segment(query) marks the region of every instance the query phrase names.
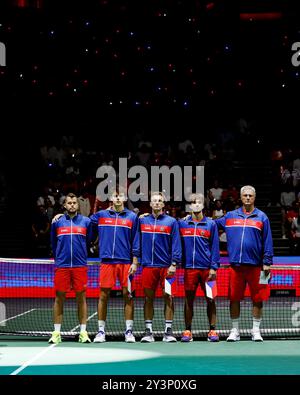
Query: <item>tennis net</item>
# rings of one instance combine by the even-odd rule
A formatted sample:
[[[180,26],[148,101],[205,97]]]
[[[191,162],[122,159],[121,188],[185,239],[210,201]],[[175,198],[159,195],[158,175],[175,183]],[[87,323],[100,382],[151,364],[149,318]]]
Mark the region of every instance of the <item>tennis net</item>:
[[[40,336],[49,336],[53,329],[54,277],[54,265],[53,260],[14,259],[0,258],[0,334],[6,334]],[[300,337],[300,257],[293,257],[294,264],[287,264],[288,258],[283,263],[278,263],[273,266],[271,284],[271,296],[268,301],[264,303],[264,310],[261,331],[264,337],[277,338]],[[229,267],[227,259],[223,257],[221,267],[218,271],[217,286],[219,294],[216,298],[217,316],[217,329],[221,337],[227,336],[231,328],[231,322],[229,312],[229,302],[227,298],[229,278]],[[99,272],[101,268],[98,261],[91,259],[88,263],[88,287],[87,291],[88,317],[87,329],[91,335],[96,334],[98,327],[97,309],[99,294]],[[116,284],[112,290],[109,302],[106,326],[107,336],[113,338],[123,337],[125,326],[123,313],[124,307],[120,285]],[[194,305],[193,332],[194,337],[203,338],[207,336],[209,326],[206,313],[206,301],[202,290],[198,287]],[[175,308],[175,315],[173,325],[174,334],[179,336],[185,328],[184,319],[184,288],[183,269],[178,268],[177,273],[176,296],[174,296]],[[76,336],[79,332],[75,294],[70,291],[65,302],[62,329],[62,336]],[[144,316],[143,312],[144,296],[141,284],[141,267],[133,280],[135,308],[134,333],[140,337],[144,331]],[[245,298],[241,303],[240,333],[249,336],[252,326],[252,305],[248,289],[245,290]],[[164,304],[160,289],[154,303],[155,315],[153,321],[153,330],[156,335],[163,335],[164,327]],[[282,257],[278,258],[282,262]]]

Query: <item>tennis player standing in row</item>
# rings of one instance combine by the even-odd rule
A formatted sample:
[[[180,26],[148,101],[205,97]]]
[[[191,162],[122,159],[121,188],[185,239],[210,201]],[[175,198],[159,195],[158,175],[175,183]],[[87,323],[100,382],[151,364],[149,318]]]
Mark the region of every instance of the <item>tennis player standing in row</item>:
[[[260,326],[262,318],[263,302],[268,299],[270,291],[268,280],[270,273],[270,267],[273,261],[273,247],[272,236],[269,219],[265,213],[255,207],[256,190],[253,186],[247,185],[242,187],[240,193],[242,205],[239,209],[228,212],[224,217],[216,220],[218,227],[226,231],[228,252],[230,264],[230,286],[229,290],[230,306],[230,314],[232,321],[232,328],[227,341],[234,342],[240,340],[239,324],[240,308],[240,302],[244,297],[245,289],[248,282],[253,305],[253,327],[251,333],[251,337],[253,341],[263,341],[260,330]]]
[[[66,294],[71,290],[75,290],[78,309],[78,317],[80,325],[80,329],[79,342],[86,343],[91,341],[86,330],[87,316],[86,292],[88,279],[87,274],[87,247],[92,240],[92,227],[91,220],[87,217],[78,214],[79,204],[76,195],[70,193],[65,197],[64,207],[67,213],[61,216],[58,220],[52,223],[51,228],[51,240],[52,248],[55,264],[55,273],[54,282],[56,294],[54,305],[54,330],[48,343],[56,344],[61,342],[61,327],[63,319],[63,311]]]

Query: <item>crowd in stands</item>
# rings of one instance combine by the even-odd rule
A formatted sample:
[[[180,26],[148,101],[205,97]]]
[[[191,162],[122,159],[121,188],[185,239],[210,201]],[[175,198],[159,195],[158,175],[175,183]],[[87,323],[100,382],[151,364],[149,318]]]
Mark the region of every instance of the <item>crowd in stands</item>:
[[[193,138],[179,139],[173,139],[172,143],[162,140],[156,143],[151,140],[147,133],[142,132],[137,135],[132,135],[131,139],[127,136],[121,151],[112,152],[96,149],[94,144],[89,145],[78,137],[72,136],[64,136],[49,143],[40,146],[41,170],[44,175],[43,182],[35,192],[33,208],[34,214],[32,227],[35,243],[34,254],[51,254],[49,243],[50,222],[56,214],[63,212],[63,204],[65,195],[71,191],[79,196],[80,212],[87,216],[109,206],[109,202],[100,200],[96,195],[97,186],[100,180],[96,177],[98,169],[102,166],[111,166],[118,171],[119,157],[128,158],[128,168],[135,165],[140,165],[149,170],[151,166],[166,166],[170,168],[176,165],[205,166],[205,214],[212,218],[217,218],[240,206],[239,193],[240,181],[229,177],[232,161],[222,158],[222,145],[204,144],[199,148]],[[271,198],[268,206],[277,206],[282,215],[282,238],[289,239],[291,253],[299,254],[300,238],[300,152],[296,149],[273,149],[271,153],[272,175],[272,189]],[[171,196],[165,208],[166,212],[173,217],[180,218],[185,216],[185,201],[177,201]],[[149,211],[149,203],[145,201],[132,202],[128,200],[128,207],[140,214]],[[221,250],[226,249],[226,237],[224,233],[219,235]]]
[[[282,238],[289,239],[291,250],[300,255],[300,172],[300,151],[299,147],[292,147],[288,146],[285,148],[274,148],[271,155],[273,175],[272,180],[272,197],[269,206],[273,204],[281,208],[282,218],[282,222],[281,226],[282,230]]]
[[[1,2],[15,4],[10,13],[3,13],[0,28],[10,53],[10,61],[0,72],[1,95],[6,98],[21,98],[22,106],[31,98],[65,99],[61,119],[56,112],[45,111],[45,142],[38,145],[40,160],[35,169],[40,176],[32,197],[34,249],[41,256],[51,253],[47,244],[50,222],[55,214],[61,212],[64,196],[71,191],[79,196],[81,212],[86,215],[108,206],[97,198],[97,169],[104,165],[118,168],[119,157],[127,158],[129,167],[140,164],[148,169],[152,166],[205,166],[206,215],[215,218],[238,206],[241,183],[248,183],[247,176],[243,180],[233,175],[233,161],[269,158],[270,144],[266,135],[272,132],[272,142],[278,134],[278,146],[272,151],[272,191],[269,204],[278,208],[282,214],[282,237],[291,240],[291,250],[299,250],[299,190],[300,154],[296,146],[284,149],[284,141],[291,141],[291,135],[298,124],[297,111],[292,111],[290,105],[295,103],[293,92],[298,89],[300,80],[297,72],[291,74],[291,38],[299,30],[297,18],[292,18],[283,10],[284,19],[252,21],[247,2],[237,7],[235,13],[230,2],[172,1],[129,1],[125,0],[85,2],[66,2],[64,12],[57,12],[56,6],[61,10],[64,2],[40,0]],[[123,119],[118,127],[114,127],[112,118],[124,113],[133,114],[130,124],[133,129],[127,134]],[[173,217],[183,217],[186,208],[179,202],[172,202],[165,209]],[[7,200],[7,174],[0,168],[0,205]],[[38,134],[41,130],[35,105],[35,116],[25,121],[21,116],[21,129],[28,121],[28,131],[36,121]],[[165,129],[159,121],[146,124],[157,110],[167,119]],[[81,135],[55,137],[52,130],[74,130]],[[128,202],[130,208],[143,212],[149,209],[147,204]],[[147,115],[137,128],[135,120],[140,113]],[[183,123],[177,125],[174,114],[183,114]],[[76,112],[73,107],[73,99],[82,99]],[[104,114],[108,114],[110,127],[105,127]],[[87,129],[93,129],[93,138],[86,135]],[[67,103],[71,104],[71,112],[67,111]],[[175,130],[179,130],[180,138],[175,136]],[[225,244],[224,234],[220,241]],[[171,116],[165,115],[169,109]]]
[[[205,183],[207,187],[205,199],[205,205],[206,215],[213,218],[218,218],[228,211],[239,206],[239,186],[235,185],[233,181],[228,178],[230,162],[223,160],[214,144],[204,144],[203,149],[198,152],[196,143],[191,139],[180,139],[169,144],[162,141],[158,144],[154,143],[142,132],[137,138],[133,136],[129,144],[132,150],[114,154],[93,149],[81,143],[79,139],[74,136],[64,136],[51,144],[40,145],[41,173],[43,182],[35,192],[33,208],[34,213],[32,227],[34,243],[33,254],[38,255],[50,254],[49,239],[50,224],[53,217],[57,214],[63,212],[64,197],[71,191],[79,196],[80,212],[87,216],[101,209],[107,209],[109,201],[101,201],[96,194],[97,186],[100,180],[95,177],[100,166],[111,166],[118,171],[119,154],[128,159],[128,168],[135,165],[143,166],[149,170],[151,166],[166,166],[170,168],[176,165],[205,166]],[[177,201],[171,195],[169,201],[166,205],[165,209],[168,214],[177,218],[185,217],[185,201]],[[143,201],[131,202],[129,199],[127,206],[138,213],[143,213],[149,211],[149,201]],[[222,234],[221,241],[226,248],[226,238]]]

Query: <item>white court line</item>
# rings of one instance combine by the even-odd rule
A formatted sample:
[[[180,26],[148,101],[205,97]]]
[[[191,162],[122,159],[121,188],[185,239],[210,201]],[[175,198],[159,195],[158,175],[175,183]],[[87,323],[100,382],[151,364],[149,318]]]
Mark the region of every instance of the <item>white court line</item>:
[[[97,315],[97,312],[94,313],[90,316],[87,318],[87,322],[92,318]],[[72,332],[76,330],[76,329],[80,327],[80,324],[76,326],[69,331]]]
[[[12,375],[17,375],[23,370],[35,361],[45,354],[50,350],[56,346],[58,344],[53,344],[51,345],[39,353],[37,354],[26,362],[24,363],[17,369],[11,373],[9,374]]]
[[[30,310],[29,310],[25,312],[15,316],[9,318],[2,321],[0,321],[0,325],[1,324],[8,321],[22,316],[36,310],[37,309],[32,309]]]
[[[9,374],[12,375],[17,375],[31,364],[49,351],[57,345],[58,344],[52,344],[36,355],[23,364],[17,369],[11,373]],[[97,312],[94,313],[86,319],[88,321],[96,315],[97,315]],[[79,327],[81,326],[79,325],[77,325],[77,326],[70,330],[72,332]],[[33,310],[35,310],[34,308]]]

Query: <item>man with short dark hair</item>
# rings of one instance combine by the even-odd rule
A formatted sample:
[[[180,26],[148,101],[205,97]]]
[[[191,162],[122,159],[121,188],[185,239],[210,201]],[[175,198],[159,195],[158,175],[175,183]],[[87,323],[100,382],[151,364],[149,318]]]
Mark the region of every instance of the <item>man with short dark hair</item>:
[[[126,194],[123,188],[118,188],[110,191],[110,200],[113,205],[106,210],[101,210],[90,217],[93,224],[98,227],[99,243],[99,253],[101,262],[100,271],[100,284],[101,292],[98,307],[98,323],[99,331],[93,341],[101,343],[106,341],[105,327],[106,323],[108,302],[111,290],[119,279],[122,289],[124,302],[125,328],[125,342],[134,344],[135,340],[133,333],[134,307],[134,302],[132,297],[128,291],[128,277],[135,274],[137,270],[139,253],[140,248],[139,243],[138,218],[135,213],[125,208]]]
[[[165,282],[166,278],[175,276],[176,272],[176,266],[181,260],[181,248],[179,230],[177,220],[163,213],[165,198],[161,192],[152,192],[150,204],[153,213],[140,218],[141,246],[141,252],[143,269],[142,276],[142,285],[145,295],[144,314],[146,330],[141,342],[154,342],[155,340],[153,335],[152,324],[154,313],[154,301],[156,288],[160,285],[163,290],[163,295],[165,303],[165,330],[163,338],[164,342],[175,342],[177,341],[172,332],[172,325],[174,313],[174,304],[172,295],[165,293]]]
[[[73,289],[76,293],[76,298],[78,306],[78,317],[80,324],[80,329],[79,342],[86,343],[91,341],[86,330],[87,316],[86,290],[87,286],[87,245],[92,241],[92,236],[91,219],[78,214],[79,205],[76,195],[70,193],[65,197],[64,207],[67,213],[61,216],[57,221],[52,223],[51,228],[51,239],[53,254],[55,262],[55,276],[54,281],[55,285],[56,295],[54,306],[54,331],[49,341],[56,344],[61,342],[61,326],[63,318],[63,308],[67,292]]]
[[[184,311],[185,319],[185,328],[181,340],[183,342],[189,342],[193,341],[192,332],[193,306],[197,288],[199,283],[206,296],[206,288],[205,286],[207,282],[216,280],[216,274],[220,264],[218,229],[214,221],[203,215],[204,201],[204,196],[201,194],[192,194],[190,198],[190,204],[191,214],[179,221],[179,227],[182,244],[182,259],[184,271],[185,305]],[[211,342],[215,342],[219,341],[219,337],[216,331],[216,307],[214,298],[206,297],[207,309],[207,315],[209,323],[209,331],[206,339]]]

